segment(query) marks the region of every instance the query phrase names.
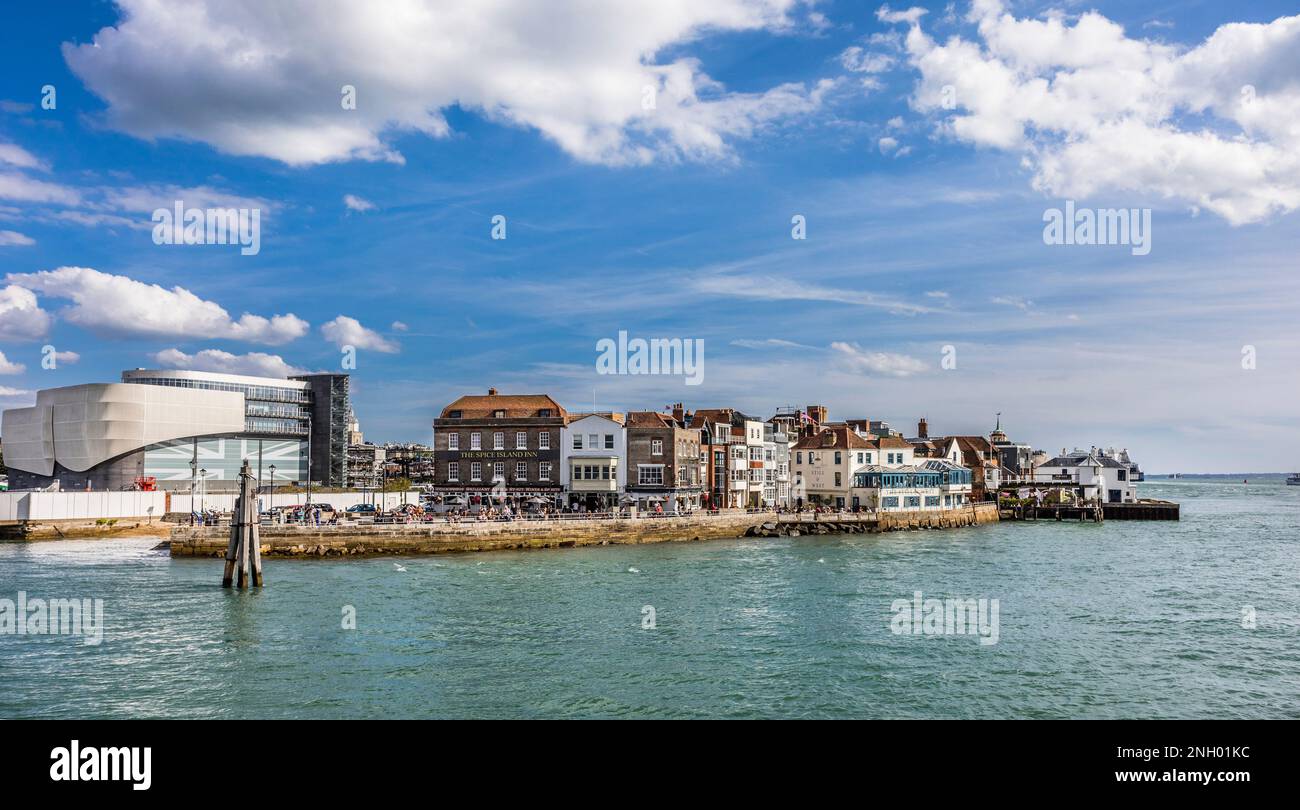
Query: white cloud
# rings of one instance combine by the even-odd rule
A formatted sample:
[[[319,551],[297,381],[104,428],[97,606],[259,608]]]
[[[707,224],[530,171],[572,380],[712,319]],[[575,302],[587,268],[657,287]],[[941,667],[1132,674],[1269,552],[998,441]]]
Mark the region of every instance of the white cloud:
[[[107,123],[141,138],[174,137],[206,142],[229,154],[266,156],[296,166],[351,159],[404,161],[390,142],[399,131],[444,138],[451,132],[443,111],[455,104],[502,123],[535,129],[580,161],[637,165],[657,159],[711,159],[730,155],[729,139],[748,136],[763,125],[817,108],[824,85],[787,84],[752,94],[729,93],[675,48],[712,32],[788,31],[798,0],[629,0],[625,2],[540,4],[526,0],[427,2],[407,0],[385,4],[382,14],[354,2],[199,0],[163,4],[147,0],[119,0],[121,20],[82,45],[64,44],[64,56],[71,69],[107,104]],[[355,109],[343,109],[343,85],[355,87]],[[646,87],[655,88],[654,105],[643,105]],[[672,62],[656,58],[673,48]]]
[[[25,364],[12,362],[7,358],[3,351],[0,351],[0,374],[5,374],[10,375],[23,373],[26,369]]]
[[[6,400],[7,404],[20,405],[30,403],[34,401],[33,391],[5,386],[0,386],[0,399]]]
[[[41,339],[48,332],[51,321],[51,316],[40,307],[37,298],[31,291],[20,286],[11,284],[0,289],[0,340],[21,341]]]
[[[35,240],[23,234],[10,230],[0,230],[0,246],[29,246],[35,244]]]
[[[79,353],[72,351],[54,351],[52,357],[60,364],[68,365],[77,363],[81,358]]]
[[[364,212],[374,210],[376,206],[369,201],[357,196],[350,194],[344,194],[343,201],[346,208],[352,211],[359,212]]]
[[[834,342],[829,346],[833,353],[837,353],[839,360],[850,370],[862,373],[871,373],[902,377],[926,371],[928,367],[923,361],[908,355],[884,352],[867,352],[856,343]]]
[[[205,349],[189,355],[175,347],[155,353],[152,357],[162,367],[254,376],[281,377],[306,373],[306,370],[287,363],[281,356],[258,352],[237,354],[215,349]]]
[[[1024,298],[1015,296],[996,296],[991,299],[991,303],[1013,307],[1023,311],[1027,311],[1033,307],[1033,302]]]
[[[869,52],[858,46],[853,46],[844,50],[840,56],[840,61],[844,68],[853,72],[878,73],[883,72],[891,68],[895,62],[894,56]]]
[[[881,153],[886,155],[897,148],[899,144],[898,140],[892,137],[885,136],[879,139],[878,142],[878,147]]]
[[[911,7],[904,11],[891,11],[888,5],[883,5],[877,10],[876,15],[879,20],[886,23],[894,23],[905,22],[911,24],[915,24],[919,21],[920,17],[926,14],[927,10],[921,7]]]
[[[976,0],[968,19],[977,25],[978,41],[954,37],[939,45],[913,21],[905,42],[910,64],[921,74],[911,102],[917,109],[945,116],[939,130],[962,142],[1021,153],[1037,190],[1056,196],[1082,198],[1114,192],[1161,197],[1213,211],[1233,224],[1256,221],[1300,208],[1300,75],[1294,56],[1300,49],[1300,15],[1261,24],[1232,23],[1222,26],[1193,49],[1127,36],[1122,27],[1096,12],[1085,12],[1071,23],[1058,12],[1041,19],[1019,19],[1005,12],[1002,0]],[[956,112],[943,110],[946,86],[955,91]]]
[[[157,336],[203,339],[221,338],[274,345],[288,342],[304,335],[309,329],[309,323],[292,314],[266,317],[245,313],[236,321],[218,304],[200,298],[188,290],[178,286],[169,289],[88,268],[62,267],[53,270],[27,274],[9,274],[6,279],[8,283],[39,292],[50,297],[70,300],[74,303],[59,313],[70,322],[94,332],[110,336]]]
[[[0,142],[0,163],[5,163],[25,169],[37,169],[42,170],[46,168],[46,164],[22,148],[12,143]]]
[[[361,325],[356,319],[340,315],[321,326],[321,331],[325,338],[341,348],[349,345],[359,349],[367,349],[387,353],[395,353],[399,351],[398,344],[383,337],[378,333]]]
[[[21,174],[0,172],[0,198],[35,203],[49,203],[67,205],[78,205],[81,200],[79,193],[74,189],[58,184],[33,179]]]
[[[407,324],[401,321],[393,321],[390,328],[394,331],[406,332],[409,328]]]

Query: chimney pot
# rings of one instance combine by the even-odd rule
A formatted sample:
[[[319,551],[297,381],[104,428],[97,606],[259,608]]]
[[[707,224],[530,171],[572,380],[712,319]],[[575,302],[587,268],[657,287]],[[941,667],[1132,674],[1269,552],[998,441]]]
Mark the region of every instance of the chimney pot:
[[[498,393],[496,388],[489,388],[488,391],[488,395],[490,396],[494,396]]]

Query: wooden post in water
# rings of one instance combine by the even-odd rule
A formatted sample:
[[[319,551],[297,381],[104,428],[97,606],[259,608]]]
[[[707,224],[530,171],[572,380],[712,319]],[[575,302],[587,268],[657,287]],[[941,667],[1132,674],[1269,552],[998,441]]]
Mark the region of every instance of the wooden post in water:
[[[229,588],[235,579],[235,571],[238,570],[237,587],[243,589],[249,587],[263,587],[263,579],[260,555],[260,528],[256,494],[253,482],[254,478],[246,459],[240,472],[240,493],[237,497],[231,528],[230,539],[226,555],[222,587]]]

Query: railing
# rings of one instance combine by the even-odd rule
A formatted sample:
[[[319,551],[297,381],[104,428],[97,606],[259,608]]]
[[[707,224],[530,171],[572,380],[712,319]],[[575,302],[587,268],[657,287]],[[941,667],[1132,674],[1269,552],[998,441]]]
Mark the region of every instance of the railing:
[[[503,515],[496,515],[481,518],[477,515],[454,516],[425,514],[417,516],[405,516],[388,514],[331,520],[323,516],[319,525],[312,519],[285,520],[279,521],[263,516],[258,525],[270,528],[281,526],[320,529],[345,529],[358,526],[389,525],[416,525],[439,526],[494,523],[532,523],[536,524],[586,522],[598,520],[640,520],[684,517],[714,519],[742,515],[776,515],[775,509],[750,508],[715,511],[704,510],[652,512],[604,512]],[[217,516],[211,516],[193,525],[211,528],[229,528],[232,517],[228,512]]]

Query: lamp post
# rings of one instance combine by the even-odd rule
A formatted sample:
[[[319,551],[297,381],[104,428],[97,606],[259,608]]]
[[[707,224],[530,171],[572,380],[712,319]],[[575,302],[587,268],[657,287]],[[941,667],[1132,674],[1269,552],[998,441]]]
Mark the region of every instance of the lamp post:
[[[206,511],[205,507],[206,499],[206,468],[199,469],[200,481],[201,513],[203,511],[206,521]]]
[[[190,526],[194,525],[195,510],[193,508],[193,502],[196,492],[196,485],[197,463],[193,458],[189,463],[191,471],[190,506]]]
[[[274,512],[274,491],[276,466],[272,463],[269,467],[270,477],[269,511]]]

